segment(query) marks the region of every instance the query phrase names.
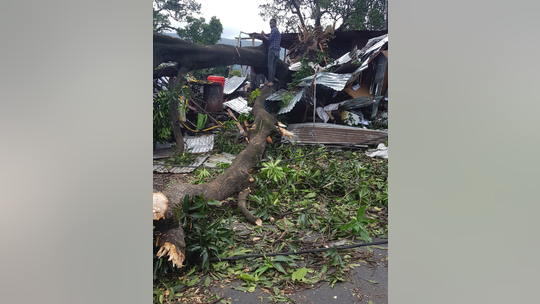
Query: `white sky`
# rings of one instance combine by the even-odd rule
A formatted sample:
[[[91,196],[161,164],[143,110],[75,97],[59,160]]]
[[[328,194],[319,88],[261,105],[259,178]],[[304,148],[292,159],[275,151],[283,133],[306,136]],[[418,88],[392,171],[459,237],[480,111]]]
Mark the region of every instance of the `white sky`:
[[[262,31],[269,34],[270,30],[269,21],[263,21],[259,14],[259,5],[267,3],[267,0],[240,0],[236,1],[216,0],[197,0],[197,2],[201,4],[201,15],[196,15],[195,18],[204,17],[206,22],[208,23],[212,16],[216,16],[220,21],[224,29],[221,37],[226,38],[231,38],[238,37],[240,31],[248,33],[256,32],[259,33]],[[176,27],[186,25],[172,20],[171,25],[172,26]]]

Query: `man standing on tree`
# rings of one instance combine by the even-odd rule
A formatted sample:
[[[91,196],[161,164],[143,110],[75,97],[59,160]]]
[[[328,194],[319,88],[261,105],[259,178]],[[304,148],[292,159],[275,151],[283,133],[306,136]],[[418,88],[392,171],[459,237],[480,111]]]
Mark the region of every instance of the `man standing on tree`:
[[[271,18],[270,22],[271,32],[268,38],[265,34],[263,30],[261,33],[262,37],[269,42],[268,57],[268,80],[267,84],[271,86],[273,85],[273,81],[274,79],[277,60],[279,57],[281,37],[280,33],[276,26],[276,20]]]

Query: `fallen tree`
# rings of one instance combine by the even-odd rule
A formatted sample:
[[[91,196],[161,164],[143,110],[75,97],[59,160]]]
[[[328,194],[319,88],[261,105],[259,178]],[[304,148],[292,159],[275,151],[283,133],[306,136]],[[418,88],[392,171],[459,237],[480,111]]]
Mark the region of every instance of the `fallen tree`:
[[[239,193],[238,204],[239,209],[251,223],[261,225],[261,220],[251,215],[245,206],[247,194],[255,185],[254,179],[250,176],[250,171],[261,158],[265,150],[267,138],[270,134],[279,130],[276,126],[276,118],[264,110],[263,102],[271,94],[291,80],[291,75],[285,63],[279,62],[276,76],[280,81],[273,87],[267,86],[263,87],[258,98],[254,101],[252,113],[254,117],[253,126],[248,131],[249,143],[243,151],[237,155],[230,167],[221,175],[209,183],[200,185],[181,183],[173,184],[161,193],[154,193],[153,208],[153,219],[155,232],[158,236],[155,246],[159,247],[158,257],[167,256],[174,266],[181,268],[185,260],[185,244],[183,227],[179,223],[177,214],[181,210],[186,195],[191,199],[201,195],[207,200],[211,199],[220,201]],[[185,82],[184,75],[196,68],[204,68],[235,64],[239,64],[253,66],[261,70],[265,68],[267,57],[266,46],[237,48],[232,46],[220,45],[207,46],[190,43],[183,40],[159,34],[154,34],[154,75],[169,76],[174,76],[173,87],[182,86]],[[171,109],[172,118],[176,125],[173,130],[176,139],[181,139],[181,131],[178,122],[177,104],[172,104]],[[178,66],[156,69],[161,63],[171,61],[176,62]]]
[[[177,183],[173,184],[161,193],[154,195],[153,209],[154,213],[154,226],[160,233],[156,244],[160,249],[157,256],[163,256],[167,254],[175,266],[182,267],[185,257],[185,246],[183,228],[175,219],[175,208],[182,211],[182,204],[186,195],[191,199],[196,196],[202,195],[204,199],[223,200],[237,193],[241,193],[238,201],[241,212],[246,215],[245,201],[247,192],[255,186],[254,180],[249,173],[261,158],[264,152],[267,142],[266,137],[277,130],[275,126],[276,119],[264,110],[263,100],[275,91],[272,87],[264,86],[260,96],[255,100],[252,113],[255,119],[253,128],[248,133],[249,143],[243,151],[237,155],[229,168],[221,175],[209,183],[200,185],[195,185],[183,183]],[[254,224],[261,224],[260,219],[247,215],[248,220]]]
[[[263,44],[256,47],[236,47],[222,44],[208,45],[196,44],[180,39],[157,33],[153,33],[153,58],[154,78],[162,76],[176,76],[180,73],[180,69],[184,67],[190,70],[232,65],[234,64],[252,66],[255,68],[257,73],[262,73],[267,75],[267,51],[268,47],[267,42],[263,40]],[[277,63],[275,77],[279,80],[275,87],[284,87],[287,83],[291,81],[291,73],[288,69],[288,65],[279,59]],[[171,61],[177,63],[177,67],[166,67],[161,69],[157,69],[162,63]]]
[[[154,78],[163,76],[176,77],[172,83],[173,87],[177,87],[183,79],[178,76],[185,75],[190,71],[207,68],[232,65],[236,64],[241,65],[253,66],[256,73],[268,75],[267,62],[267,51],[268,47],[267,42],[263,40],[263,44],[256,47],[243,47],[235,48],[234,46],[218,44],[209,46],[193,43],[180,39],[157,33],[153,33],[153,74]],[[280,60],[277,61],[275,77],[279,80],[275,84],[276,89],[284,87],[293,80],[287,64]],[[173,124],[173,132],[174,138],[180,151],[178,152],[183,152],[183,139],[177,109],[177,105],[171,103],[171,113]],[[161,64],[166,62],[175,62],[177,66],[170,66],[158,68]]]

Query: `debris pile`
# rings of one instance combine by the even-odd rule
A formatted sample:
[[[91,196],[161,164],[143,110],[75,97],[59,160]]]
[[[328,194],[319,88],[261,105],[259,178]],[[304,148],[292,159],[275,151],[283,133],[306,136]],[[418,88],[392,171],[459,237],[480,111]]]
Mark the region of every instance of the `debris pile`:
[[[318,130],[326,130],[332,126],[342,125],[356,127],[386,128],[387,122],[387,102],[388,80],[387,76],[388,62],[388,36],[387,34],[370,39],[362,49],[355,48],[322,68],[318,63],[308,62],[310,69],[315,71],[313,75],[301,79],[293,90],[280,90],[266,99],[265,106],[268,111],[285,117],[288,123],[297,124],[329,124]],[[306,61],[290,65],[290,70],[298,72]],[[324,140],[313,137],[312,141],[321,143],[328,140],[328,135]],[[293,98],[284,102],[286,94],[293,95]],[[340,131],[348,133],[342,127]],[[379,133],[384,131],[374,131]]]

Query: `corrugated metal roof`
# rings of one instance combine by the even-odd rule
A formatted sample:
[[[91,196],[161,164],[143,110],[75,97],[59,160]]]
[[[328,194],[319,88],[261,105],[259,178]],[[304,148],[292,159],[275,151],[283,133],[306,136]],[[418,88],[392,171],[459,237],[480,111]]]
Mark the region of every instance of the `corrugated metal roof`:
[[[224,94],[226,95],[231,94],[235,91],[245,82],[247,78],[240,77],[236,76],[234,76],[230,78],[225,80],[223,95]]]
[[[290,112],[301,99],[306,89],[304,88],[297,93],[289,103],[289,105],[280,109],[278,112],[278,114],[284,114]]]
[[[209,134],[211,135],[193,136],[185,136],[184,139],[185,150],[191,153],[203,153],[211,151],[213,148],[215,134]]]
[[[215,155],[210,156],[210,157],[204,164],[205,167],[213,168],[217,167],[218,162],[219,163],[226,163],[231,164],[234,159],[235,159],[236,155],[230,154],[225,152],[221,152],[223,153]]]
[[[287,130],[293,133],[292,140],[287,137],[282,137],[282,139],[290,142],[294,142],[298,144],[356,144],[368,140],[386,136],[387,132],[375,130],[371,130],[354,127],[340,125],[321,123],[303,123],[301,124],[292,124],[288,125]],[[372,141],[366,144],[375,144],[380,143],[384,140],[382,139]]]
[[[348,63],[352,61],[357,61],[358,59],[358,55],[361,53],[359,52],[361,51],[357,50],[357,46],[354,46],[353,50],[350,52],[345,54],[341,57],[336,60],[331,64],[326,66],[325,69],[327,69],[330,67],[338,65],[342,65]]]
[[[188,173],[193,171],[205,161],[205,160],[210,156],[206,154],[204,155],[197,156],[197,157],[195,162],[189,165],[191,167],[185,167],[171,166],[163,162],[155,163],[153,166],[153,170],[154,172],[163,173]]]
[[[252,111],[252,107],[249,107],[247,101],[241,97],[237,98],[223,103],[223,105],[228,107],[240,114],[245,113],[249,113]]]
[[[342,91],[349,80],[350,80],[353,75],[348,73],[346,74],[338,74],[326,72],[322,72],[317,74],[316,79],[316,84],[318,84],[326,86],[337,91]],[[313,79],[313,75],[300,80],[303,81],[297,86],[306,86],[311,83],[312,79]]]
[[[300,70],[301,66],[301,62],[297,62],[293,64],[292,63],[289,67],[289,70],[294,71],[296,71]]]
[[[370,39],[366,44],[367,45],[361,50],[363,54],[367,54],[374,51],[377,51],[388,42],[388,34],[386,34],[381,36]]]
[[[266,100],[273,101],[278,101],[282,100],[282,94],[288,91],[285,89],[281,89],[279,90],[268,97],[267,96]]]
[[[376,97],[377,98],[372,98],[369,96],[363,96],[356,98],[343,102],[338,108],[341,111],[355,109],[372,105],[378,102],[382,99],[382,96]]]

